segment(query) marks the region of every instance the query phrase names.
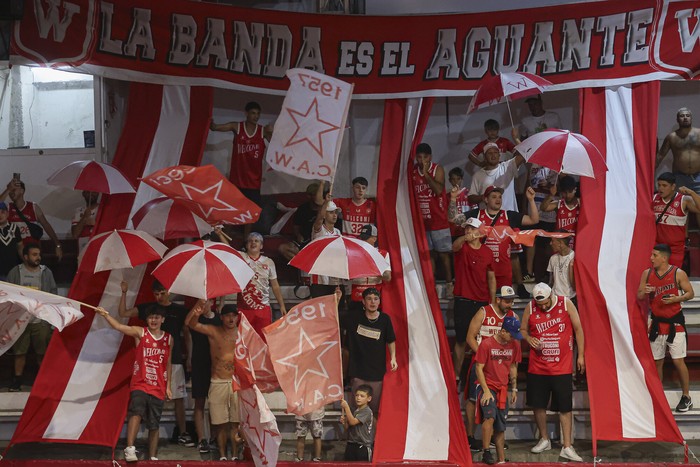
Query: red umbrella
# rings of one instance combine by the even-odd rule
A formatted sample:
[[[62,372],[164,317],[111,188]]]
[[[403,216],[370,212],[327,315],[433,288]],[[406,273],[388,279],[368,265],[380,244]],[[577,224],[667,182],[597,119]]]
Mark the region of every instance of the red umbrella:
[[[154,236],[163,240],[191,237],[201,237],[212,230],[211,226],[203,219],[184,206],[166,197],[161,197],[149,201],[136,212],[132,218],[134,228],[145,231]]]
[[[94,236],[87,245],[83,253],[79,266],[80,270],[94,273],[107,270],[129,268],[162,258],[163,254],[167,251],[167,247],[145,232],[134,230],[115,230]]]
[[[243,195],[237,187],[232,184],[212,165],[202,167],[180,166],[166,168],[153,173],[143,179],[144,182],[171,198],[181,203],[213,225],[221,222],[238,225],[253,223],[259,218],[261,209]]]
[[[471,100],[467,113],[505,101],[507,104],[512,125],[513,123],[512,115],[509,104],[510,100],[521,98],[542,93],[546,87],[552,85],[550,81],[530,73],[521,72],[517,73],[502,73],[485,80]]]
[[[202,299],[217,297],[242,291],[255,274],[237,251],[229,246],[221,243],[200,240],[192,243],[181,245],[171,250],[155,269],[152,274],[171,292]]]
[[[365,241],[346,236],[331,236],[317,239],[311,242],[306,246],[291,260],[289,264],[309,273],[347,279],[381,276],[384,272],[390,269],[390,265],[377,249]]]
[[[595,178],[595,176],[603,173],[608,170],[604,159],[597,147],[584,136],[567,130],[551,129],[534,134],[514,148],[529,162],[552,169],[558,172]]]
[[[135,191],[132,185],[122,173],[115,167],[109,164],[92,161],[77,161],[70,164],[56,172],[47,179],[47,183],[51,185],[72,188],[78,190],[89,191],[109,194],[128,193],[134,193]]]

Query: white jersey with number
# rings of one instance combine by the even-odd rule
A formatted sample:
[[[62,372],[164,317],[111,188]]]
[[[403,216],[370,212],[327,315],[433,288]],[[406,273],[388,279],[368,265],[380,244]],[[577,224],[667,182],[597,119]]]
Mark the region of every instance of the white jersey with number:
[[[238,307],[242,309],[250,309],[254,310],[268,307],[270,302],[270,281],[277,279],[275,263],[270,258],[261,255],[256,259],[251,258],[246,252],[241,252],[241,255],[254,272],[254,276],[240,295],[238,301]]]

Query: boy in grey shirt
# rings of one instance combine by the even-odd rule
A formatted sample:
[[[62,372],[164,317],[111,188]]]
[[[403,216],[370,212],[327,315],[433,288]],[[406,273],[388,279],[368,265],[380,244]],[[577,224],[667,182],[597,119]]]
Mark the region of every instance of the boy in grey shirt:
[[[355,402],[357,407],[354,414],[346,400],[341,401],[342,412],[341,421],[348,431],[348,440],[345,453],[345,461],[371,461],[372,454],[373,434],[373,413],[368,404],[372,399],[372,395],[373,391],[371,386],[364,384],[358,387],[355,392]]]

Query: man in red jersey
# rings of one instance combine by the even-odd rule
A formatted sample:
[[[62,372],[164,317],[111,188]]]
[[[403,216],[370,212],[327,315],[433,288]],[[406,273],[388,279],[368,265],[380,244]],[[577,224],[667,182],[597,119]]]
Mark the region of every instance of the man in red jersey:
[[[531,347],[529,358],[527,378],[527,405],[533,408],[535,419],[541,438],[530,451],[537,454],[552,449],[546,425],[546,413],[548,404],[551,411],[558,412],[561,426],[562,446],[560,456],[569,460],[581,462],[582,458],[575,451],[572,444],[572,430],[573,424],[572,407],[572,376],[574,353],[573,349],[574,335],[578,353],[576,363],[577,369],[582,375],[585,371],[584,352],[584,336],[577,309],[569,299],[553,294],[551,289],[546,283],[537,283],[533,289],[532,295],[534,299],[527,304],[523,314],[521,330],[525,340]]]
[[[455,273],[456,277],[455,288],[454,314],[455,340],[453,361],[456,375],[459,375],[463,364],[466,346],[467,331],[470,323],[478,310],[489,303],[495,302],[496,284],[496,279],[493,269],[493,255],[488,247],[484,246],[481,241],[482,234],[478,231],[481,223],[477,218],[468,218],[461,224],[464,229],[465,234],[455,240],[452,247],[455,257]]]
[[[564,230],[576,234],[578,220],[580,213],[580,200],[577,194],[577,189],[576,182],[573,177],[566,175],[559,180],[558,186],[558,190],[560,198],[558,201],[554,199],[557,193],[557,186],[551,187],[550,195],[543,200],[540,206],[540,211],[545,212],[556,211],[556,227],[555,231],[560,231]],[[574,251],[575,235],[571,237],[569,247]]]
[[[108,311],[101,307],[96,308],[96,312],[105,318],[111,327],[127,336],[133,337],[136,343],[135,360],[130,386],[130,397],[128,409],[127,447],[123,450],[126,462],[134,462],[138,461],[134,443],[142,420],[145,419],[149,435],[148,453],[150,460],[156,460],[159,436],[159,424],[165,399],[171,399],[170,384],[172,337],[161,329],[166,312],[159,304],[153,304],[146,314],[147,327],[132,326],[124,325],[111,316]]]
[[[694,406],[689,395],[689,375],[685,361],[687,342],[684,316],[682,310],[681,302],[690,300],[694,298],[694,291],[686,273],[677,267],[669,264],[672,249],[666,244],[657,244],[652,251],[651,260],[652,267],[642,273],[640,284],[637,295],[639,300],[644,300],[648,298],[651,311],[651,320],[649,328],[649,338],[651,343],[652,353],[656,364],[660,379],[663,379],[663,365],[667,347],[678,372],[682,391],[682,396],[676,408],[676,412],[686,412]]]
[[[376,205],[374,201],[366,198],[368,183],[367,179],[363,177],[357,177],[352,180],[352,186],[353,194],[352,198],[334,198],[333,200],[338,208],[340,208],[342,220],[342,234],[353,237],[358,238],[364,226],[370,224],[376,224]]]
[[[671,252],[669,263],[677,267],[681,267],[683,262],[685,250],[687,215],[689,211],[700,215],[700,195],[686,187],[680,187],[677,191],[676,176],[669,171],[660,175],[657,180],[657,191],[652,200],[652,208],[654,212],[656,224],[656,243],[669,245]]]

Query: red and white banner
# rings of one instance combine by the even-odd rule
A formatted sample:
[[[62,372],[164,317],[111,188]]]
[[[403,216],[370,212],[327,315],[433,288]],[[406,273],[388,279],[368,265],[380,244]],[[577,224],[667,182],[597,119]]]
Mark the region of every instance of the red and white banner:
[[[252,387],[238,391],[238,396],[240,416],[240,427],[244,434],[251,452],[255,466],[260,467],[276,466],[282,438],[278,429],[275,416],[269,408],[263,395],[254,384]]]
[[[156,2],[149,0],[54,0],[47,2],[26,0],[23,19],[17,23],[12,40],[13,63],[57,66],[124,80],[169,84],[204,85],[285,95],[287,88],[285,73],[292,68],[304,68],[355,84],[355,97],[409,97],[435,95],[472,95],[487,76],[520,71],[537,74],[554,83],[554,89],[610,85],[654,80],[672,76],[693,77],[700,71],[700,48],[697,4],[695,0],[611,0],[472,14],[391,16],[333,15],[310,14],[236,7],[184,0]]]
[[[304,179],[333,181],[352,95],[353,85],[310,70],[290,69],[286,74],[291,83],[284,100],[280,114],[274,125],[274,131],[266,153],[267,161],[271,168]]]
[[[396,356],[399,370],[385,375],[376,435],[373,462],[432,461],[447,461],[464,466],[472,463],[456,390],[452,358],[434,282],[434,276],[421,215],[414,198],[410,175],[415,147],[423,136],[432,104],[432,99],[412,99],[408,100],[393,100],[385,102],[377,185],[382,187],[382,202],[377,205],[379,243],[387,248],[391,260],[392,280],[384,284],[382,290],[382,310],[391,317],[396,336]]]
[[[636,293],[643,270],[650,266],[649,259],[655,236],[654,218],[651,207],[659,98],[659,82],[612,88],[583,89],[581,93],[581,132],[600,149],[610,170],[599,179],[581,178],[581,214],[578,226],[575,270],[581,317],[585,335],[585,353],[594,446],[597,440],[660,441],[679,442],[683,441],[664,394],[652,356],[646,328],[646,311],[639,308]]]
[[[245,315],[241,312],[237,338],[234,383],[239,388],[246,389],[255,384],[261,392],[266,393],[272,392],[279,386],[270,357],[267,345],[250,324]]]
[[[575,235],[573,233],[557,232],[550,232],[540,229],[525,229],[527,230],[513,229],[510,227],[494,227],[483,225],[479,229],[480,233],[495,240],[502,241],[505,237],[509,237],[515,243],[533,247],[536,237],[557,238],[562,238]]]
[[[133,340],[111,329],[104,320],[91,313],[53,338],[10,444],[29,442],[59,442],[115,446],[123,426],[129,395],[128,387],[133,366]],[[197,165],[200,161],[206,139],[213,98],[212,89],[138,84],[131,84],[125,124],[113,162],[135,186],[139,178],[160,168],[182,164]],[[69,291],[70,298],[102,306],[116,315],[121,293],[122,271],[93,274],[78,272]],[[96,233],[125,228],[133,212],[159,193],[141,183],[137,193],[104,196],[95,228]],[[144,278],[145,267],[141,266],[124,272],[130,285],[127,306],[151,300],[150,281]]]
[[[343,399],[342,365],[337,304],[335,295],[329,295],[305,301],[292,308],[285,316],[263,329],[267,342],[274,369],[287,401],[287,412],[299,415],[304,415],[335,401]]]
[[[163,168],[144,177],[143,181],[165,195],[183,205],[213,225],[222,222],[235,225],[247,224],[256,222],[260,216],[261,208],[244,196],[238,188],[219,172],[217,168],[212,165],[196,167],[181,165],[180,166]]]

